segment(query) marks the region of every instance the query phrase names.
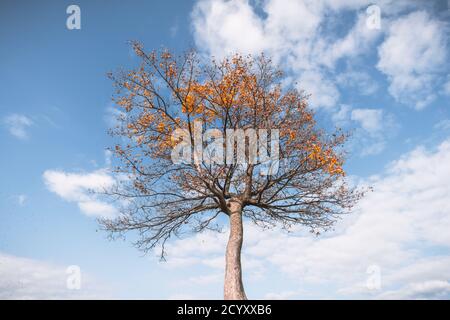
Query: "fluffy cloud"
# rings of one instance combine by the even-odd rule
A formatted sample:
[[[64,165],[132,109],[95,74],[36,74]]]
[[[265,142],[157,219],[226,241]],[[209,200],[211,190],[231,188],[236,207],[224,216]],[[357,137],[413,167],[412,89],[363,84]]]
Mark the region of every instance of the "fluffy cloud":
[[[382,124],[383,116],[383,110],[379,109],[354,109],[351,113],[351,119],[360,123],[362,128],[370,133],[374,133],[379,132],[382,128],[383,122]]]
[[[198,45],[205,48],[210,48],[210,53],[215,56],[221,57],[225,54],[232,53],[237,49],[244,52],[259,52],[264,50],[265,41],[261,22],[259,18],[254,12],[250,5],[245,1],[201,1],[196,6],[193,12],[193,25],[196,32],[194,36]]]
[[[336,83],[346,80],[336,69],[339,61],[354,66],[376,67],[387,76],[389,83],[389,91],[398,101],[414,105],[419,109],[433,101],[432,86],[437,79],[436,74],[445,74],[443,68],[447,56],[446,47],[446,25],[426,12],[432,4],[419,1],[401,1],[381,0],[377,2],[381,12],[381,29],[369,28],[367,24],[368,14],[365,10],[373,3],[363,0],[336,1],[332,0],[278,0],[252,1],[198,0],[191,14],[195,41],[200,50],[218,57],[237,52],[258,54],[262,51],[268,52],[299,85],[303,89],[312,94],[311,103],[312,107],[325,107],[331,109],[339,100],[339,93]],[[366,72],[365,74],[350,74],[346,82],[358,90],[362,94],[371,94],[378,87]],[[370,59],[359,59],[376,51],[376,46],[384,36],[384,40],[378,48],[379,62],[375,63]],[[341,25],[350,10],[355,16],[355,21],[350,27]],[[354,86],[356,78],[364,79]],[[410,10],[417,10],[405,15]],[[424,11],[417,11],[419,7]]]
[[[421,109],[434,100],[434,89],[435,83],[438,79],[437,74],[442,73],[447,59],[446,45],[447,39],[447,24],[432,18],[426,11],[417,11],[411,13],[392,22],[389,27],[386,38],[378,49],[379,61],[377,65],[378,69],[387,75],[390,81],[389,92],[397,99],[406,103],[412,103],[417,109]]]
[[[382,175],[372,177],[363,183],[373,186],[374,190],[361,201],[353,214],[343,219],[332,232],[316,238],[309,236],[300,228],[295,236],[276,230],[263,232],[246,221],[243,265],[245,277],[254,276],[256,270],[265,282],[277,284],[281,276],[288,276],[297,287],[279,294],[271,293],[266,296],[294,297],[301,298],[303,294],[298,288],[327,286],[327,293],[316,292],[315,297],[324,297],[330,294],[343,297],[357,297],[390,299],[395,298],[449,298],[450,262],[450,235],[447,231],[450,227],[450,205],[447,200],[450,196],[450,166],[450,138],[431,151],[420,146],[389,165]],[[169,259],[195,259],[194,263],[206,265],[209,259],[214,269],[223,265],[223,252],[227,237],[223,234],[217,234],[210,232],[185,240],[176,240],[168,249]],[[375,287],[368,285],[373,270],[379,272],[380,285]],[[267,272],[267,268],[274,268],[275,272]]]
[[[320,38],[321,32],[320,27],[337,21],[326,15],[332,9],[338,14],[336,10],[349,9],[349,7],[336,6],[326,1],[269,0],[261,2],[257,5],[253,5],[248,1],[229,1],[217,0],[209,1],[199,0],[195,6],[191,15],[195,41],[200,48],[217,57],[222,57],[233,53],[237,51],[247,53],[257,54],[263,51],[268,51],[279,60],[287,57],[291,59],[300,58],[301,68],[308,68],[322,64],[332,67],[338,59],[347,56],[354,56],[366,49],[366,46],[378,36],[377,32],[366,27],[366,18],[365,14],[358,15],[355,23],[343,37],[328,39],[328,44]],[[366,1],[360,1],[357,5],[349,6],[358,9],[367,7],[371,3]],[[256,13],[257,9],[264,12],[264,16]]]
[[[13,114],[6,116],[3,120],[4,125],[6,126],[10,134],[19,139],[24,140],[28,138],[28,134],[27,129],[33,125],[33,121],[28,117],[24,115],[20,114]]]
[[[89,173],[67,173],[63,171],[48,170],[44,172],[43,177],[45,183],[48,189],[67,201],[72,202],[76,202],[82,212],[89,216],[106,217],[113,217],[117,213],[115,208],[113,206],[98,199],[91,191],[96,192],[101,192],[115,184],[115,180],[104,170],[99,170]]]
[[[335,84],[333,72],[336,64],[340,59],[354,57],[367,50],[380,33],[366,27],[364,14],[358,15],[355,23],[344,36],[329,39],[322,35],[322,30],[336,21],[326,16],[328,10],[343,9],[327,1],[270,0],[261,2],[261,6],[252,6],[249,1],[232,1],[214,0],[212,1],[198,1],[192,12],[192,20],[195,41],[199,48],[217,57],[221,57],[236,52],[250,53],[257,54],[263,51],[267,52],[290,73],[299,84],[300,88],[311,94],[311,105],[315,107],[333,107],[339,99],[339,93]],[[265,16],[255,13],[260,9]]]
[[[81,280],[79,289],[66,285],[74,273],[67,267],[57,266],[35,260],[4,254],[0,252],[0,299],[92,299],[107,298],[108,294],[89,276],[81,272]]]

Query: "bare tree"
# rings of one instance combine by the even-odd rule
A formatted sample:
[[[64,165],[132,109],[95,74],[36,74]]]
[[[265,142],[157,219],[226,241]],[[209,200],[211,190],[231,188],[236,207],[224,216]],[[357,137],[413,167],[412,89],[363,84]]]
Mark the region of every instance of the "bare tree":
[[[312,110],[308,109],[307,98],[303,92],[282,86],[283,76],[263,54],[257,57],[236,55],[219,62],[214,60],[205,63],[192,51],[176,57],[166,50],[147,53],[138,42],[132,45],[142,64],[132,71],[121,71],[110,75],[117,89],[115,100],[121,111],[118,125],[111,132],[121,138],[113,151],[121,161],[115,172],[123,179],[107,194],[122,203],[121,213],[117,218],[100,220],[102,226],[113,235],[135,230],[139,236],[135,244],[142,250],[149,250],[161,245],[161,256],[165,254],[164,245],[171,235],[180,236],[185,233],[220,228],[216,218],[223,214],[229,217],[229,238],[226,250],[224,299],[247,299],[242,283],[241,252],[243,241],[243,216],[263,227],[279,225],[287,229],[296,224],[308,226],[314,233],[329,228],[340,214],[347,212],[361,196],[360,192],[347,185],[343,168],[345,135],[338,130],[330,134],[317,128]],[[206,152],[200,154],[195,150],[198,125],[202,131],[213,128],[224,140],[217,140],[226,148],[226,142],[231,142],[232,157],[226,157],[226,161],[215,163],[207,160]],[[277,140],[271,146],[269,161],[250,161],[255,144],[247,129],[256,129],[256,138],[265,142],[269,133],[277,133]],[[174,150],[188,137],[188,161],[173,163]],[[246,161],[239,162],[236,155],[243,146]],[[257,145],[259,153],[263,151],[265,143]],[[233,134],[245,129],[243,137]],[[207,149],[207,140],[199,143]],[[187,132],[183,138],[178,132]],[[225,154],[218,154],[220,160]]]

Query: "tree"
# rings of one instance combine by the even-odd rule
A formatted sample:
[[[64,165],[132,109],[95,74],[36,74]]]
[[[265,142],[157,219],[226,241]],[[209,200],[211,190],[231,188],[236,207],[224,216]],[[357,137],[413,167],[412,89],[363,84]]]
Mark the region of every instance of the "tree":
[[[172,236],[180,236],[188,232],[200,232],[205,229],[220,229],[219,216],[224,215],[229,219],[229,238],[226,250],[224,299],[246,299],[242,281],[241,256],[244,217],[263,227],[279,226],[288,229],[297,224],[308,226],[315,233],[328,229],[340,214],[346,213],[363,194],[347,185],[343,168],[346,135],[337,130],[330,135],[316,127],[313,111],[308,108],[307,95],[295,89],[282,87],[283,74],[274,67],[270,59],[262,55],[256,57],[238,55],[219,61],[204,62],[192,51],[176,57],[166,50],[147,53],[139,43],[133,43],[133,49],[141,61],[140,67],[129,71],[121,71],[110,75],[117,89],[114,99],[121,110],[118,124],[111,132],[121,138],[113,150],[121,163],[115,170],[122,178],[116,186],[106,193],[122,204],[121,213],[117,218],[100,220],[102,225],[112,236],[135,230],[139,236],[134,245],[146,251],[160,246],[162,259],[165,254],[164,244]],[[267,143],[269,131],[271,135],[269,158]],[[183,151],[183,161],[173,161]],[[200,134],[207,129],[213,129],[208,136]],[[207,145],[214,139],[214,149]],[[259,157],[255,162],[256,148]]]

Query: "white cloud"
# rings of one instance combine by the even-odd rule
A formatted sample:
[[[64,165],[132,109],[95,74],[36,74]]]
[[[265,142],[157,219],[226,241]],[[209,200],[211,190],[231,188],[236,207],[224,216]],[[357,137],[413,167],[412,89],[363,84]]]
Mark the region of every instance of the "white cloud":
[[[212,284],[219,283],[223,281],[223,274],[221,273],[214,273],[210,274],[191,277],[189,277],[181,282],[181,284],[178,280],[177,285],[192,285],[196,287],[201,286]]]
[[[336,105],[336,104],[339,99],[339,92],[333,82],[324,77],[322,73],[318,71],[309,70],[302,73],[298,80],[298,89],[305,90],[306,93],[311,95],[310,100],[312,106],[319,106],[326,107],[330,108]]]
[[[381,8],[381,29],[368,28],[366,8],[374,3],[363,0],[338,1],[332,0],[274,0],[258,1],[216,0],[210,1],[198,0],[191,15],[195,41],[199,49],[220,58],[231,53],[238,52],[255,54],[265,51],[304,89],[312,95],[310,104],[314,107],[325,107],[331,109],[340,98],[336,83],[343,81],[358,88],[361,93],[367,95],[374,93],[378,86],[369,74],[355,73],[346,77],[335,71],[339,60],[354,67],[375,67],[370,59],[361,59],[375,50],[380,38],[385,37],[384,41],[378,49],[379,59],[376,67],[387,76],[390,83],[389,92],[401,102],[412,104],[419,110],[434,100],[433,85],[438,79],[437,74],[445,74],[447,25],[426,13],[431,4],[418,1],[403,1],[381,0],[376,3]],[[355,16],[355,22],[344,31],[341,22],[350,9]],[[416,10],[419,6],[422,10],[405,15],[407,11]]]
[[[434,280],[408,284],[403,288],[393,291],[389,291],[379,296],[380,299],[448,299],[450,296],[450,284],[448,281]]]
[[[195,32],[194,36],[197,43],[200,47],[210,48],[210,53],[215,56],[220,57],[233,53],[237,50],[244,52],[253,53],[263,51],[266,44],[260,19],[253,11],[251,6],[245,1],[226,1],[214,0],[212,1],[201,1],[197,3],[192,13]]]
[[[383,110],[379,109],[353,109],[351,113],[351,119],[360,123],[361,127],[365,130],[370,133],[376,133],[380,131],[383,127]]]
[[[415,108],[420,109],[432,102],[435,98],[434,89],[435,84],[438,79],[437,74],[442,73],[447,59],[446,45],[448,32],[446,24],[433,18],[426,11],[416,11],[392,21],[389,27],[386,38],[378,49],[379,61],[377,65],[378,69],[387,75],[390,81],[389,92],[397,99],[402,102],[414,104]]]
[[[171,295],[166,299],[171,300],[193,300],[198,299],[198,297],[194,295],[188,294],[177,293],[172,295]]]
[[[112,217],[117,214],[116,209],[111,205],[100,200],[93,194],[89,191],[97,192],[101,192],[114,185],[115,181],[105,170],[99,170],[89,173],[67,173],[63,171],[48,170],[43,173],[44,181],[48,189],[67,201],[72,202],[76,202],[82,212],[89,216],[106,217]]]
[[[332,120],[339,126],[345,126],[348,122],[350,118],[351,110],[351,106],[345,104],[341,104],[343,105],[340,105],[336,112],[332,115]]]
[[[196,44],[202,50],[217,57],[221,57],[236,52],[257,54],[263,51],[267,52],[286,70],[293,75],[294,80],[299,82],[301,88],[312,94],[311,103],[313,107],[333,107],[339,98],[339,93],[335,84],[333,72],[336,64],[340,59],[354,57],[364,53],[378,36],[380,32],[368,29],[365,25],[365,14],[360,14],[353,25],[344,36],[334,39],[324,39],[322,32],[325,26],[334,21],[327,13],[331,10],[343,9],[327,1],[268,0],[254,6],[248,1],[229,1],[219,0],[207,1],[199,0],[192,11],[192,22]],[[256,13],[257,7],[264,13],[265,17]],[[364,4],[359,2],[360,8]]]
[[[10,115],[5,117],[3,121],[4,124],[7,128],[10,134],[19,139],[24,140],[28,138],[28,134],[27,129],[33,125],[33,121],[28,117],[24,115],[20,114],[12,114]]]
[[[108,168],[110,168],[112,164],[112,160],[113,154],[111,150],[105,150],[104,153],[105,162],[105,166]]]
[[[367,17],[365,13],[361,13],[357,15],[356,23],[353,26],[343,38],[340,38],[331,43],[331,45],[327,46],[323,52],[321,52],[321,56],[317,57],[318,59],[322,58],[324,64],[333,68],[338,60],[344,58],[352,58],[357,57],[362,53],[370,49],[373,44],[382,33],[378,29],[368,28],[366,23]]]
[[[116,215],[118,211],[114,207],[107,203],[96,200],[91,200],[89,201],[82,201],[78,202],[78,205],[81,211],[91,216],[106,217],[112,217]]]
[[[336,297],[395,298],[449,298],[450,262],[450,218],[449,213],[450,181],[450,138],[433,151],[419,147],[388,166],[382,175],[373,177],[365,181],[374,188],[359,204],[354,213],[338,223],[335,230],[316,239],[301,230],[296,234],[287,234],[277,230],[262,232],[249,222],[245,222],[244,259],[243,257],[244,277],[247,281],[253,270],[247,268],[246,261],[255,260],[266,268],[274,268],[274,272],[261,271],[263,278],[257,283],[277,283],[282,275],[290,277],[293,284],[300,288],[328,287],[326,294],[315,291],[316,297],[332,294]],[[216,258],[222,253],[227,239],[223,234],[207,233],[207,237],[197,235],[191,239],[174,241],[168,249],[170,259],[174,257],[197,257],[197,263]],[[381,285],[380,290],[370,290],[366,285],[368,277],[367,268],[373,265],[379,266]],[[282,297],[294,296],[298,288],[294,288]],[[196,247],[207,246],[207,250],[197,251]]]
[[[40,261],[0,253],[0,299],[93,299],[106,298],[110,295],[97,283],[81,269],[81,285],[80,290],[68,289],[67,282],[68,278],[67,267],[53,265]]]

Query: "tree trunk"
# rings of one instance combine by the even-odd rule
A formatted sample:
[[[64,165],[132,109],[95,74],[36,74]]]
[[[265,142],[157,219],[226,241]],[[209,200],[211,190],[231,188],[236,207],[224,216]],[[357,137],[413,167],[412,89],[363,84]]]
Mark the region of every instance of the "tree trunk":
[[[229,238],[226,250],[226,266],[225,271],[224,294],[224,300],[246,300],[247,298],[243,286],[242,279],[241,256],[241,251],[243,240],[242,208],[241,203],[233,200],[229,202],[230,214],[229,216],[230,220],[230,231]]]

